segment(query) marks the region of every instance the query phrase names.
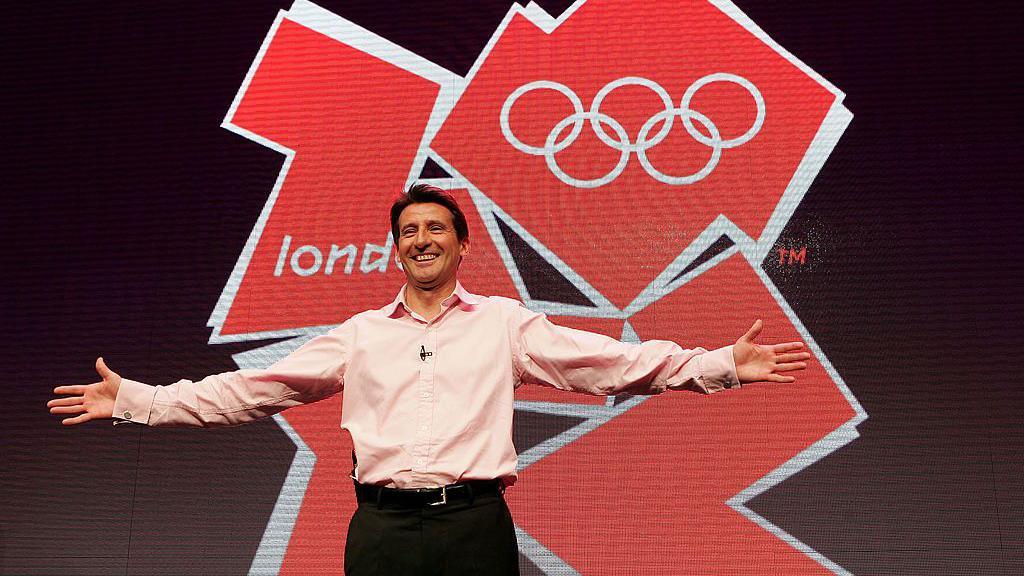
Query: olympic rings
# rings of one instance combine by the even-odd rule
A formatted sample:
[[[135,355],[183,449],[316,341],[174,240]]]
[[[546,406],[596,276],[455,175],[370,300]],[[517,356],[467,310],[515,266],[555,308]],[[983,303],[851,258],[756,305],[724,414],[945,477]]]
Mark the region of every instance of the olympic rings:
[[[651,177],[662,183],[672,185],[686,185],[698,182],[713,172],[724,150],[740,146],[755,137],[763,126],[766,110],[764,99],[757,87],[747,79],[731,73],[713,73],[700,78],[688,87],[676,108],[665,89],[653,81],[642,77],[624,77],[608,83],[598,91],[589,110],[585,110],[582,101],[572,90],[560,83],[544,80],[527,83],[514,90],[503,103],[499,118],[502,134],[514,148],[529,155],[544,156],[547,166],[554,176],[564,183],[579,188],[595,188],[611,183],[625,170],[631,154],[636,153],[640,164]],[[729,82],[739,85],[751,95],[757,108],[756,116],[750,127],[738,137],[723,140],[717,127],[711,119],[690,107],[692,99],[701,88],[715,82]],[[519,98],[532,91],[542,89],[553,90],[565,96],[573,107],[573,113],[556,123],[546,137],[544,146],[531,146],[521,141],[512,131],[509,120],[512,107]],[[647,156],[647,151],[662,142],[672,129],[676,115],[680,117],[685,131],[697,142],[712,149],[711,156],[705,165],[694,173],[682,176],[667,175],[654,167]],[[618,162],[606,175],[588,180],[573,178],[558,165],[555,155],[571,146],[582,132],[584,124],[588,123],[601,142],[621,153]],[[620,122],[600,111],[601,104],[610,93],[623,86],[640,86],[651,90],[662,102],[665,108],[651,116],[642,126],[634,143]],[[709,137],[694,127],[694,121],[702,125]],[[611,128],[617,139],[607,133],[604,124]],[[653,136],[648,137],[658,123],[662,125]],[[570,126],[568,134],[559,140]]]

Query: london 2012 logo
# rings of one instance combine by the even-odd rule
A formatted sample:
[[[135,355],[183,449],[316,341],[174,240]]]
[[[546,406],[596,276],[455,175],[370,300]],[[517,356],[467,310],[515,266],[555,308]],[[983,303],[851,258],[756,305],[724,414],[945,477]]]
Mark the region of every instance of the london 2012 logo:
[[[277,15],[226,115],[223,127],[282,154],[283,167],[210,319],[213,343],[274,338],[276,343],[235,355],[240,368],[265,366],[356,313],[384,305],[402,284],[385,215],[396,192],[423,178],[452,192],[467,209],[473,252],[459,272],[465,286],[476,293],[514,297],[564,325],[598,331],[625,340],[665,339],[708,348],[729,344],[757,317],[765,319],[767,340],[804,340],[815,357],[795,385],[747,386],[725,394],[591,397],[526,386],[516,391],[515,437],[522,486],[509,491],[525,574],[619,574],[626,567],[653,574],[690,573],[846,573],[841,567],[753,509],[752,499],[855,438],[866,415],[764,269],[785,226],[852,118],[841,91],[784,49],[727,0],[580,0],[556,17],[533,4],[512,6],[469,72],[461,77],[317,5],[301,0]],[[346,525],[355,504],[349,476],[351,441],[339,432],[340,398],[278,413],[274,420],[296,445],[296,453],[252,564],[252,573],[304,573],[341,568]]]

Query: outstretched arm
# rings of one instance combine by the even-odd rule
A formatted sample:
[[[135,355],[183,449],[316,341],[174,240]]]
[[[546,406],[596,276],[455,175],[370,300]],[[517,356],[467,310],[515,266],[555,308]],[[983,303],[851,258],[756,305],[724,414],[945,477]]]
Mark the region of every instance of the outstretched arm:
[[[685,349],[673,342],[662,340],[650,340],[637,344],[622,342],[604,335],[555,325],[543,315],[520,306],[516,311],[515,358],[520,382],[598,395],[635,394],[657,394],[669,389],[692,389],[710,393],[739,384],[733,359],[732,345],[711,351],[701,348]]]
[[[516,335],[516,364],[522,382],[599,395],[612,395],[626,392],[637,394],[656,394],[668,389],[690,389],[711,393],[743,383],[759,381],[792,382],[794,378],[780,373],[804,368],[809,354],[798,351],[804,346],[800,342],[772,345],[761,345],[753,343],[763,326],[760,320],[733,345],[710,351],[703,348],[684,349],[676,343],[660,340],[652,340],[637,344],[624,343],[604,335],[558,326],[550,322],[545,316],[520,307]]]
[[[101,359],[97,359],[96,368],[103,380],[91,384],[56,387],[54,393],[70,395],[52,400],[47,404],[53,414],[78,414],[61,421],[66,425],[78,424],[95,419],[112,417],[153,426],[227,426],[241,424],[276,413],[289,407],[317,401],[342,391],[348,347],[340,328],[313,339],[285,358],[263,370],[242,370],[209,376],[199,381],[182,380],[167,386],[153,386],[123,378],[109,369]]]

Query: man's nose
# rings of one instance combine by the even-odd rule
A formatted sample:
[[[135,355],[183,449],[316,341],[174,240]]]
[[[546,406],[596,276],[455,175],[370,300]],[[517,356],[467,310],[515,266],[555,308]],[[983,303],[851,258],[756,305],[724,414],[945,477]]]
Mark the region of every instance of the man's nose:
[[[422,249],[430,245],[431,240],[428,231],[424,229],[422,229],[417,232],[415,239],[415,246]]]

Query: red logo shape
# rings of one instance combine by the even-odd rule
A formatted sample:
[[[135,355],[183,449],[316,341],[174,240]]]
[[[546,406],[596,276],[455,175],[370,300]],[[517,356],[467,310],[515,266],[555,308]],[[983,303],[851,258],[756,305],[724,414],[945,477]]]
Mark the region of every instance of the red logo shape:
[[[283,16],[271,33],[224,125],[287,155],[282,174],[211,322],[220,338],[243,334],[280,335],[313,327],[338,324],[357,312],[381,306],[381,297],[391,297],[405,277],[394,261],[387,211],[396,194],[404,188],[416,163],[422,164],[421,142],[442,87],[435,81],[400,67]],[[480,276],[486,288],[500,294],[515,294],[498,259],[475,258],[465,271],[467,277]],[[474,239],[483,254],[493,249],[483,229]],[[373,86],[357,80],[372,76]]]
[[[828,113],[840,97],[716,6],[705,2],[608,0],[583,4],[550,33],[521,14],[514,15],[469,79],[469,84],[431,146],[452,167],[507,212],[619,308],[625,307],[721,213],[754,239],[759,238]],[[653,141],[671,117],[674,123],[659,142],[644,151],[653,167],[664,174],[683,175],[699,173],[715,153],[706,143],[712,129],[724,139],[738,139],[757,124],[759,106],[749,90],[734,81],[700,82],[717,74],[733,75],[750,83],[763,100],[763,122],[752,139],[723,151],[712,172],[692,184],[671,185],[653,178],[634,151],[620,174],[608,184],[590,188],[565,183],[542,156],[524,153],[509,140],[499,121],[506,102],[521,88],[536,82],[558,83],[572,92],[584,107],[608,117],[580,121],[580,135],[562,149],[576,129],[572,99],[556,88],[531,90],[516,100],[508,115],[511,131],[523,144],[537,148],[552,143],[558,167],[577,180],[598,180],[616,167],[625,153],[607,143]],[[704,120],[667,115],[644,130],[646,123],[668,108],[659,94],[666,95],[672,108],[696,85],[687,107]],[[609,85],[630,79],[643,78],[661,91],[633,81],[606,93]]]
[[[562,323],[611,335],[666,339],[710,348],[731,343],[756,316],[766,319],[765,340],[806,340],[817,359],[794,385],[752,386],[709,397],[670,393],[652,399],[607,400],[523,387],[517,394],[519,409],[572,417],[582,423],[522,452],[524,486],[509,492],[525,555],[544,571],[602,574],[637,565],[652,573],[757,571],[799,574],[843,570],[745,507],[744,502],[855,437],[863,412],[759,266],[850,118],[838,90],[775,44],[734,6],[724,1],[579,1],[555,20],[534,5],[513,7],[467,79],[462,79],[306,1],[279,15],[224,122],[226,127],[286,155],[282,173],[210,320],[214,341],[315,334],[359,311],[384,305],[404,279],[394,262],[386,213],[393,196],[417,177],[429,151],[454,177],[437,184],[453,190],[468,215],[474,251],[459,273],[467,288],[482,294],[516,296],[545,307]],[[276,419],[300,448],[254,564],[286,574],[341,568],[346,525],[355,504],[349,477],[351,443],[337,431],[341,403],[336,399],[290,410]],[[597,307],[531,301],[525,278],[497,227],[496,216]],[[299,338],[236,357],[242,367],[255,367],[298,346]],[[699,255],[721,235],[734,244],[706,259]]]

